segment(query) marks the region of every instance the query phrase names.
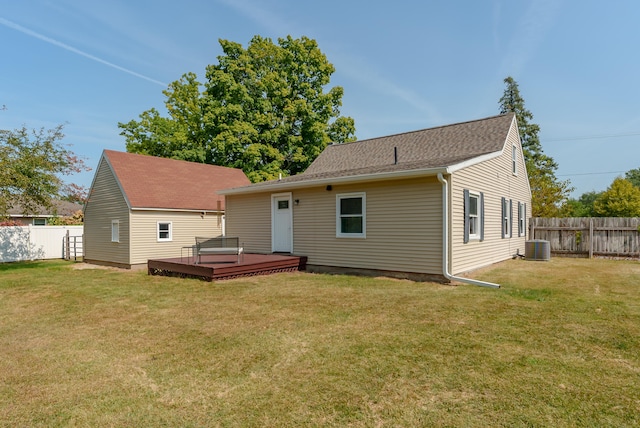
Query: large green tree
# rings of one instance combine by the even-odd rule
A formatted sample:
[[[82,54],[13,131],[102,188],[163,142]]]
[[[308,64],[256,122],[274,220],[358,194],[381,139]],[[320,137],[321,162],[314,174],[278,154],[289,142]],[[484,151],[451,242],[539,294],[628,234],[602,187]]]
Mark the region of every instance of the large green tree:
[[[640,217],[640,188],[636,187],[628,180],[621,178],[616,178],[613,182],[594,202],[594,211],[597,217]]]
[[[640,168],[636,168],[630,170],[625,173],[625,178],[629,181],[635,186],[640,188]]]
[[[251,181],[256,182],[299,173],[305,170],[330,142],[340,143],[354,140],[355,126],[352,118],[339,115],[344,90],[338,86],[327,89],[334,69],[315,41],[306,37],[295,39],[289,36],[278,40],[276,45],[271,39],[255,36],[245,50],[240,43],[220,39],[223,55],[218,56],[218,63],[207,67],[205,83],[201,84],[194,73],[185,74],[163,91],[168,116],[162,116],[155,108],[143,112],[137,120],[119,124],[126,139],[128,152],[140,153],[234,167],[243,169]]]
[[[52,200],[63,197],[70,188],[63,182],[61,175],[71,174],[86,169],[83,161],[60,142],[64,137],[62,124],[52,129],[29,130],[25,127],[12,131],[0,130],[0,218],[7,218],[9,209],[17,206],[21,207],[24,214],[33,214],[41,207],[52,208]]]
[[[592,191],[584,193],[577,199],[570,198],[565,205],[566,215],[572,217],[589,217],[598,216],[601,215],[595,212],[595,201],[602,197],[604,192],[598,192]],[[634,186],[640,189],[640,168],[632,169],[626,172],[624,178]],[[618,183],[616,187],[620,186]]]
[[[559,165],[549,156],[544,153],[539,137],[540,128],[538,124],[532,123],[533,115],[525,106],[524,100],[520,93],[517,82],[510,76],[503,80],[506,86],[503,94],[499,101],[501,114],[512,112],[516,114],[517,123],[523,149],[524,156],[532,192],[532,215],[536,217],[554,217],[562,215],[562,208],[572,189],[569,182],[558,180],[555,173]]]
[[[594,206],[594,202],[601,196],[602,192],[591,191],[582,194],[578,199],[571,198],[566,203],[564,208],[565,214],[569,217],[591,217],[595,216]]]

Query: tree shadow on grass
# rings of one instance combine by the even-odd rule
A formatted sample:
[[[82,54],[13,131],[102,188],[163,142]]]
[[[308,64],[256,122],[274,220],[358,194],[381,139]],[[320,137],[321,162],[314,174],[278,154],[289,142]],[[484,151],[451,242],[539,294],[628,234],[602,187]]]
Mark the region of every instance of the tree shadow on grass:
[[[41,268],[45,266],[45,261],[17,261],[15,262],[8,262],[0,263],[0,272],[10,271],[11,270],[28,269],[32,269]]]

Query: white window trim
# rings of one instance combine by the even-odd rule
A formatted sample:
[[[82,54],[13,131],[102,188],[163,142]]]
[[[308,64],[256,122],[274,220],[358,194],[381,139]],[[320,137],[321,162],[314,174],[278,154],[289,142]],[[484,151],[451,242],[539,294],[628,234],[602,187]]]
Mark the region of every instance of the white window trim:
[[[526,206],[524,203],[520,202],[518,204],[518,212],[519,216],[518,221],[518,233],[519,237],[521,237],[525,236],[526,232],[525,217],[526,219]]]
[[[160,242],[167,242],[172,241],[172,222],[170,221],[158,221],[157,224],[157,241]],[[162,224],[167,224],[169,225],[168,236],[167,238],[161,238],[160,235],[160,225]]]
[[[518,168],[517,159],[518,149],[515,143],[512,147],[512,172],[514,176],[518,176]]]
[[[345,238],[366,238],[366,192],[356,192],[352,193],[336,194],[336,237]],[[341,199],[354,198],[358,198],[358,197],[362,199],[362,233],[343,233],[341,230],[341,220],[340,203]]]
[[[472,234],[469,231],[469,240],[481,240],[480,227],[482,221],[481,216],[481,205],[480,207],[481,202],[480,193],[472,191],[469,191],[469,201],[471,198],[475,198],[477,202],[476,207],[478,213],[474,216],[477,220],[476,227],[476,233]],[[469,224],[471,224],[471,219],[474,218],[471,213],[469,208]]]
[[[115,242],[116,243],[120,242],[119,239],[120,234],[119,225],[119,220],[112,220],[111,223],[111,242]]]
[[[45,218],[33,218],[32,223],[33,226],[46,226],[47,224],[47,219]],[[37,224],[37,222],[43,222],[43,224]]]
[[[511,204],[510,199],[504,198],[503,201],[503,205],[502,209],[503,213],[503,219],[502,217],[504,232],[504,238],[512,238],[512,221]]]

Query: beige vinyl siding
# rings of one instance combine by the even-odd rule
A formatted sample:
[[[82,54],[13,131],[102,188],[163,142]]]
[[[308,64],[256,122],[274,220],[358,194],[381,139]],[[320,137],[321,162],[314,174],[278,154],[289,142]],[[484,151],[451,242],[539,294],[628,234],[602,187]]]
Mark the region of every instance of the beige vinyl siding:
[[[527,203],[527,222],[531,215],[531,196],[525,166],[515,124],[511,129],[502,153],[499,157],[454,172],[451,178],[450,196],[452,207],[451,251],[451,273],[458,274],[511,258],[517,252],[524,253],[524,243],[528,236],[518,237],[518,202]],[[484,193],[484,241],[473,240],[464,244],[464,202],[463,193],[464,189]],[[512,238],[502,238],[501,197],[512,200]],[[517,176],[512,173],[512,145],[517,144],[518,154]]]
[[[84,212],[84,258],[88,261],[99,261],[117,264],[129,264],[129,211],[125,200],[112,171],[107,162],[103,158],[98,167],[87,205]],[[111,228],[112,220],[119,220],[119,242],[111,242]]]
[[[324,186],[320,187],[293,191],[293,199],[300,202],[294,206],[294,253],[308,257],[308,264],[313,265],[434,274],[441,274],[441,225],[441,187],[434,177],[408,180],[398,180],[352,185],[334,185],[332,191],[327,191]],[[336,195],[359,192],[366,193],[366,238],[352,238],[336,237]]]
[[[257,194],[239,195],[228,195],[225,197],[226,221],[226,235],[231,236],[238,237],[242,243],[246,252],[259,253],[267,254],[272,252],[271,234],[271,194],[267,193],[255,193]]]
[[[172,258],[176,257],[187,256],[189,252],[182,247],[190,247],[194,245],[196,236],[215,237],[222,235],[222,216],[214,213],[208,213],[204,215],[200,212],[152,211],[142,210],[133,210],[131,216],[131,265],[147,264],[148,259]],[[158,241],[157,236],[158,222],[171,223],[171,241]]]
[[[293,254],[307,256],[310,265],[421,273],[441,275],[441,264],[442,232],[441,225],[442,211],[441,186],[435,177],[417,179],[388,181],[353,185],[333,185],[331,191],[327,191],[325,185],[292,191],[293,209]],[[230,195],[226,196],[227,220],[226,225],[228,235],[240,235],[248,252],[271,252],[271,193],[256,193],[244,195]],[[366,238],[348,238],[336,237],[336,194],[366,193]]]

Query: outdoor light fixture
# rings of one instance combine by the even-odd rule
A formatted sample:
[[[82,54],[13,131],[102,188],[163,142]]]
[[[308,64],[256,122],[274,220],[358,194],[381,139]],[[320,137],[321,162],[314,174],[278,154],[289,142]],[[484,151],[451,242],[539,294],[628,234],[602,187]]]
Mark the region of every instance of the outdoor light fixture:
[[[332,189],[332,185],[327,185],[326,188],[327,191],[331,191]]]

